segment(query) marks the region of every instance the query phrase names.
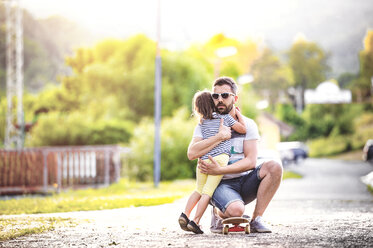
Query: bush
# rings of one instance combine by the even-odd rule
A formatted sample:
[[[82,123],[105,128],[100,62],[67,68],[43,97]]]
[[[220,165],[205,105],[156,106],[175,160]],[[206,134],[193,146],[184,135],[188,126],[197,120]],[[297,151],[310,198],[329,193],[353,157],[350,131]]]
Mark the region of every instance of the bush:
[[[337,154],[351,150],[351,138],[348,136],[335,136],[337,137],[321,138],[315,139],[311,141],[308,143],[309,151],[309,156],[312,157],[320,157],[333,155]]]
[[[354,123],[355,125],[355,130],[356,130],[352,137],[352,141],[351,141],[353,150],[354,149],[361,149],[365,144],[368,139],[372,139],[373,137],[373,114],[371,113],[364,113],[364,114],[360,116],[356,119]]]
[[[177,111],[172,118],[166,118],[162,120],[161,127],[161,180],[169,180],[185,178],[192,178],[195,174],[195,162],[187,160],[187,149],[193,133],[194,128],[196,124],[195,120],[190,118],[190,113],[184,108]],[[130,142],[131,152],[125,173],[130,179],[135,178],[138,180],[143,181],[151,180],[153,177],[153,170],[154,124],[152,120],[147,119],[143,119],[139,126],[134,130],[134,134]]]
[[[30,147],[47,146],[81,145],[115,144],[122,143],[128,143],[133,130],[133,124],[129,122],[116,120],[107,121],[105,120],[98,120],[94,121],[81,112],[75,112],[70,114],[54,112],[49,112],[49,113],[41,115],[36,124],[32,129],[30,134],[26,138],[26,146]]]
[[[307,133],[309,138],[327,137],[330,135],[334,136],[343,135],[349,135],[354,133],[354,119],[363,113],[363,105],[359,104],[312,104],[308,105],[303,114],[304,117],[307,122],[308,129]]]
[[[134,123],[130,122],[115,120],[109,121],[101,121],[97,123],[91,123],[89,130],[90,132],[88,140],[88,144],[93,145],[105,144],[109,144],[128,143],[132,135],[134,127]]]
[[[294,127],[294,132],[285,140],[291,141],[295,140],[299,141],[304,141],[308,138],[306,121],[302,118],[302,116],[298,114],[293,106],[289,104],[280,104],[276,109],[276,116],[277,118],[293,127]]]
[[[315,139],[309,142],[310,154],[311,157],[316,157],[333,155],[347,151],[361,149],[364,145],[368,139],[372,139],[373,135],[373,114],[369,113],[364,113],[355,119],[351,128],[355,130],[353,134],[349,135],[340,135],[332,133],[329,137],[325,138],[321,138]]]

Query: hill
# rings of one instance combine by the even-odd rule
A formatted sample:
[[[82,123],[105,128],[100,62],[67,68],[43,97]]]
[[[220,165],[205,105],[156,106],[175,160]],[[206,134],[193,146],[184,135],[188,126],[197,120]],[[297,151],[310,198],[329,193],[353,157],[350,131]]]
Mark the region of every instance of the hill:
[[[30,92],[36,92],[43,88],[47,83],[56,83],[58,75],[69,73],[69,69],[64,62],[66,56],[72,54],[74,48],[85,45],[90,45],[95,39],[93,35],[81,28],[75,23],[68,20],[62,17],[56,16],[50,17],[46,19],[35,19],[28,11],[24,10],[23,15],[24,52],[24,81],[25,89]],[[0,2],[0,90],[4,95],[6,82],[5,78],[6,74],[6,33],[5,12],[4,5]]]
[[[325,51],[330,53],[329,65],[333,68],[332,76],[337,76],[342,73],[347,72],[357,73],[359,69],[359,63],[358,54],[363,48],[363,40],[368,29],[373,29],[373,2],[369,0],[331,0],[327,1],[319,0],[313,0],[311,1],[299,1],[295,12],[290,15],[282,16],[282,28],[270,27],[263,27],[266,31],[267,37],[267,41],[274,49],[282,51],[288,49],[297,33],[301,33],[305,35],[308,40],[318,43]]]

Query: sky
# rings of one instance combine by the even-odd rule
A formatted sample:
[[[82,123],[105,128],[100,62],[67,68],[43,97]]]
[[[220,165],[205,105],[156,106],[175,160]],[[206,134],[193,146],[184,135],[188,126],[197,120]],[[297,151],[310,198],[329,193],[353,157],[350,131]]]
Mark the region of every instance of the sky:
[[[282,17],[291,15],[298,7],[298,0],[255,0],[232,0],[228,1],[216,0],[161,0],[161,44],[170,48],[182,48],[191,42],[204,42],[214,34],[223,33],[228,36],[239,39],[264,39],[263,27],[275,28],[283,26]],[[134,34],[143,33],[156,40],[157,0],[138,0],[134,1],[122,0],[21,0],[22,7],[26,8],[35,18],[45,18],[52,15],[61,15],[75,22],[96,34],[121,38],[125,38]]]
[[[205,43],[214,35],[222,33],[228,37],[242,41],[250,40],[279,52],[286,51],[297,37],[303,37],[307,40],[318,44],[327,52],[333,55],[330,59],[330,64],[335,70],[335,74],[347,71],[356,72],[359,68],[357,55],[362,48],[362,42],[367,30],[373,28],[373,0],[228,0],[160,0],[161,18],[160,47],[172,50],[183,50],[187,48],[193,43]],[[27,9],[35,18],[46,18],[53,15],[59,15],[65,17],[91,32],[93,36],[99,39],[110,37],[124,39],[139,33],[144,34],[156,41],[157,27],[157,6],[158,0],[20,0],[23,8]]]

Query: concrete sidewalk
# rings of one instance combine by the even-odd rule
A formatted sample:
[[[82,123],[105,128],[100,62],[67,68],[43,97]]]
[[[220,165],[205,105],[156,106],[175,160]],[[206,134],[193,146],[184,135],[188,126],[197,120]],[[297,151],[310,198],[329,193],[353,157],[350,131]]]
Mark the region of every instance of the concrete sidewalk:
[[[202,224],[205,231],[205,235],[196,235],[184,232],[178,227],[177,219],[184,207],[187,199],[182,199],[174,203],[158,206],[96,211],[50,214],[41,216],[59,216],[90,220],[75,227],[67,228],[60,228],[51,232],[27,236],[1,243],[0,247],[110,247],[114,246],[121,247],[370,247],[373,243],[373,197],[367,190],[360,178],[373,170],[372,166],[358,161],[354,162],[320,159],[307,159],[304,164],[289,169],[296,171],[304,175],[304,179],[290,179],[283,182],[279,190],[266,212],[265,218],[272,226],[273,233],[267,234],[231,234],[227,235],[213,234],[209,232],[210,207],[202,218]],[[254,203],[247,205],[246,213],[251,216]]]

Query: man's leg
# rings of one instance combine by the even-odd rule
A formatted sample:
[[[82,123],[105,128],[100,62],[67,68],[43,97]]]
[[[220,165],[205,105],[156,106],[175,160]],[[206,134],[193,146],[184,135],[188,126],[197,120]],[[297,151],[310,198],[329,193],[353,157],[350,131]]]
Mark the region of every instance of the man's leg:
[[[259,171],[259,175],[261,179],[257,193],[257,200],[255,208],[253,214],[252,219],[254,219],[258,216],[263,216],[266,209],[273,197],[280,185],[282,178],[283,169],[281,165],[274,161],[270,161],[263,163]]]
[[[223,227],[221,222],[222,218],[226,218],[228,217],[235,216],[240,214],[235,211],[239,211],[243,212],[242,209],[244,209],[244,204],[241,196],[239,192],[241,187],[240,186],[240,181],[241,177],[236,179],[222,180],[218,187],[216,189],[212,197],[211,203],[214,207],[212,213],[211,226],[210,228],[211,232],[221,233]]]
[[[224,218],[235,217],[241,217],[244,213],[245,207],[242,201],[234,201],[228,205],[225,212],[224,213],[219,210],[217,212],[220,217],[224,219]]]

